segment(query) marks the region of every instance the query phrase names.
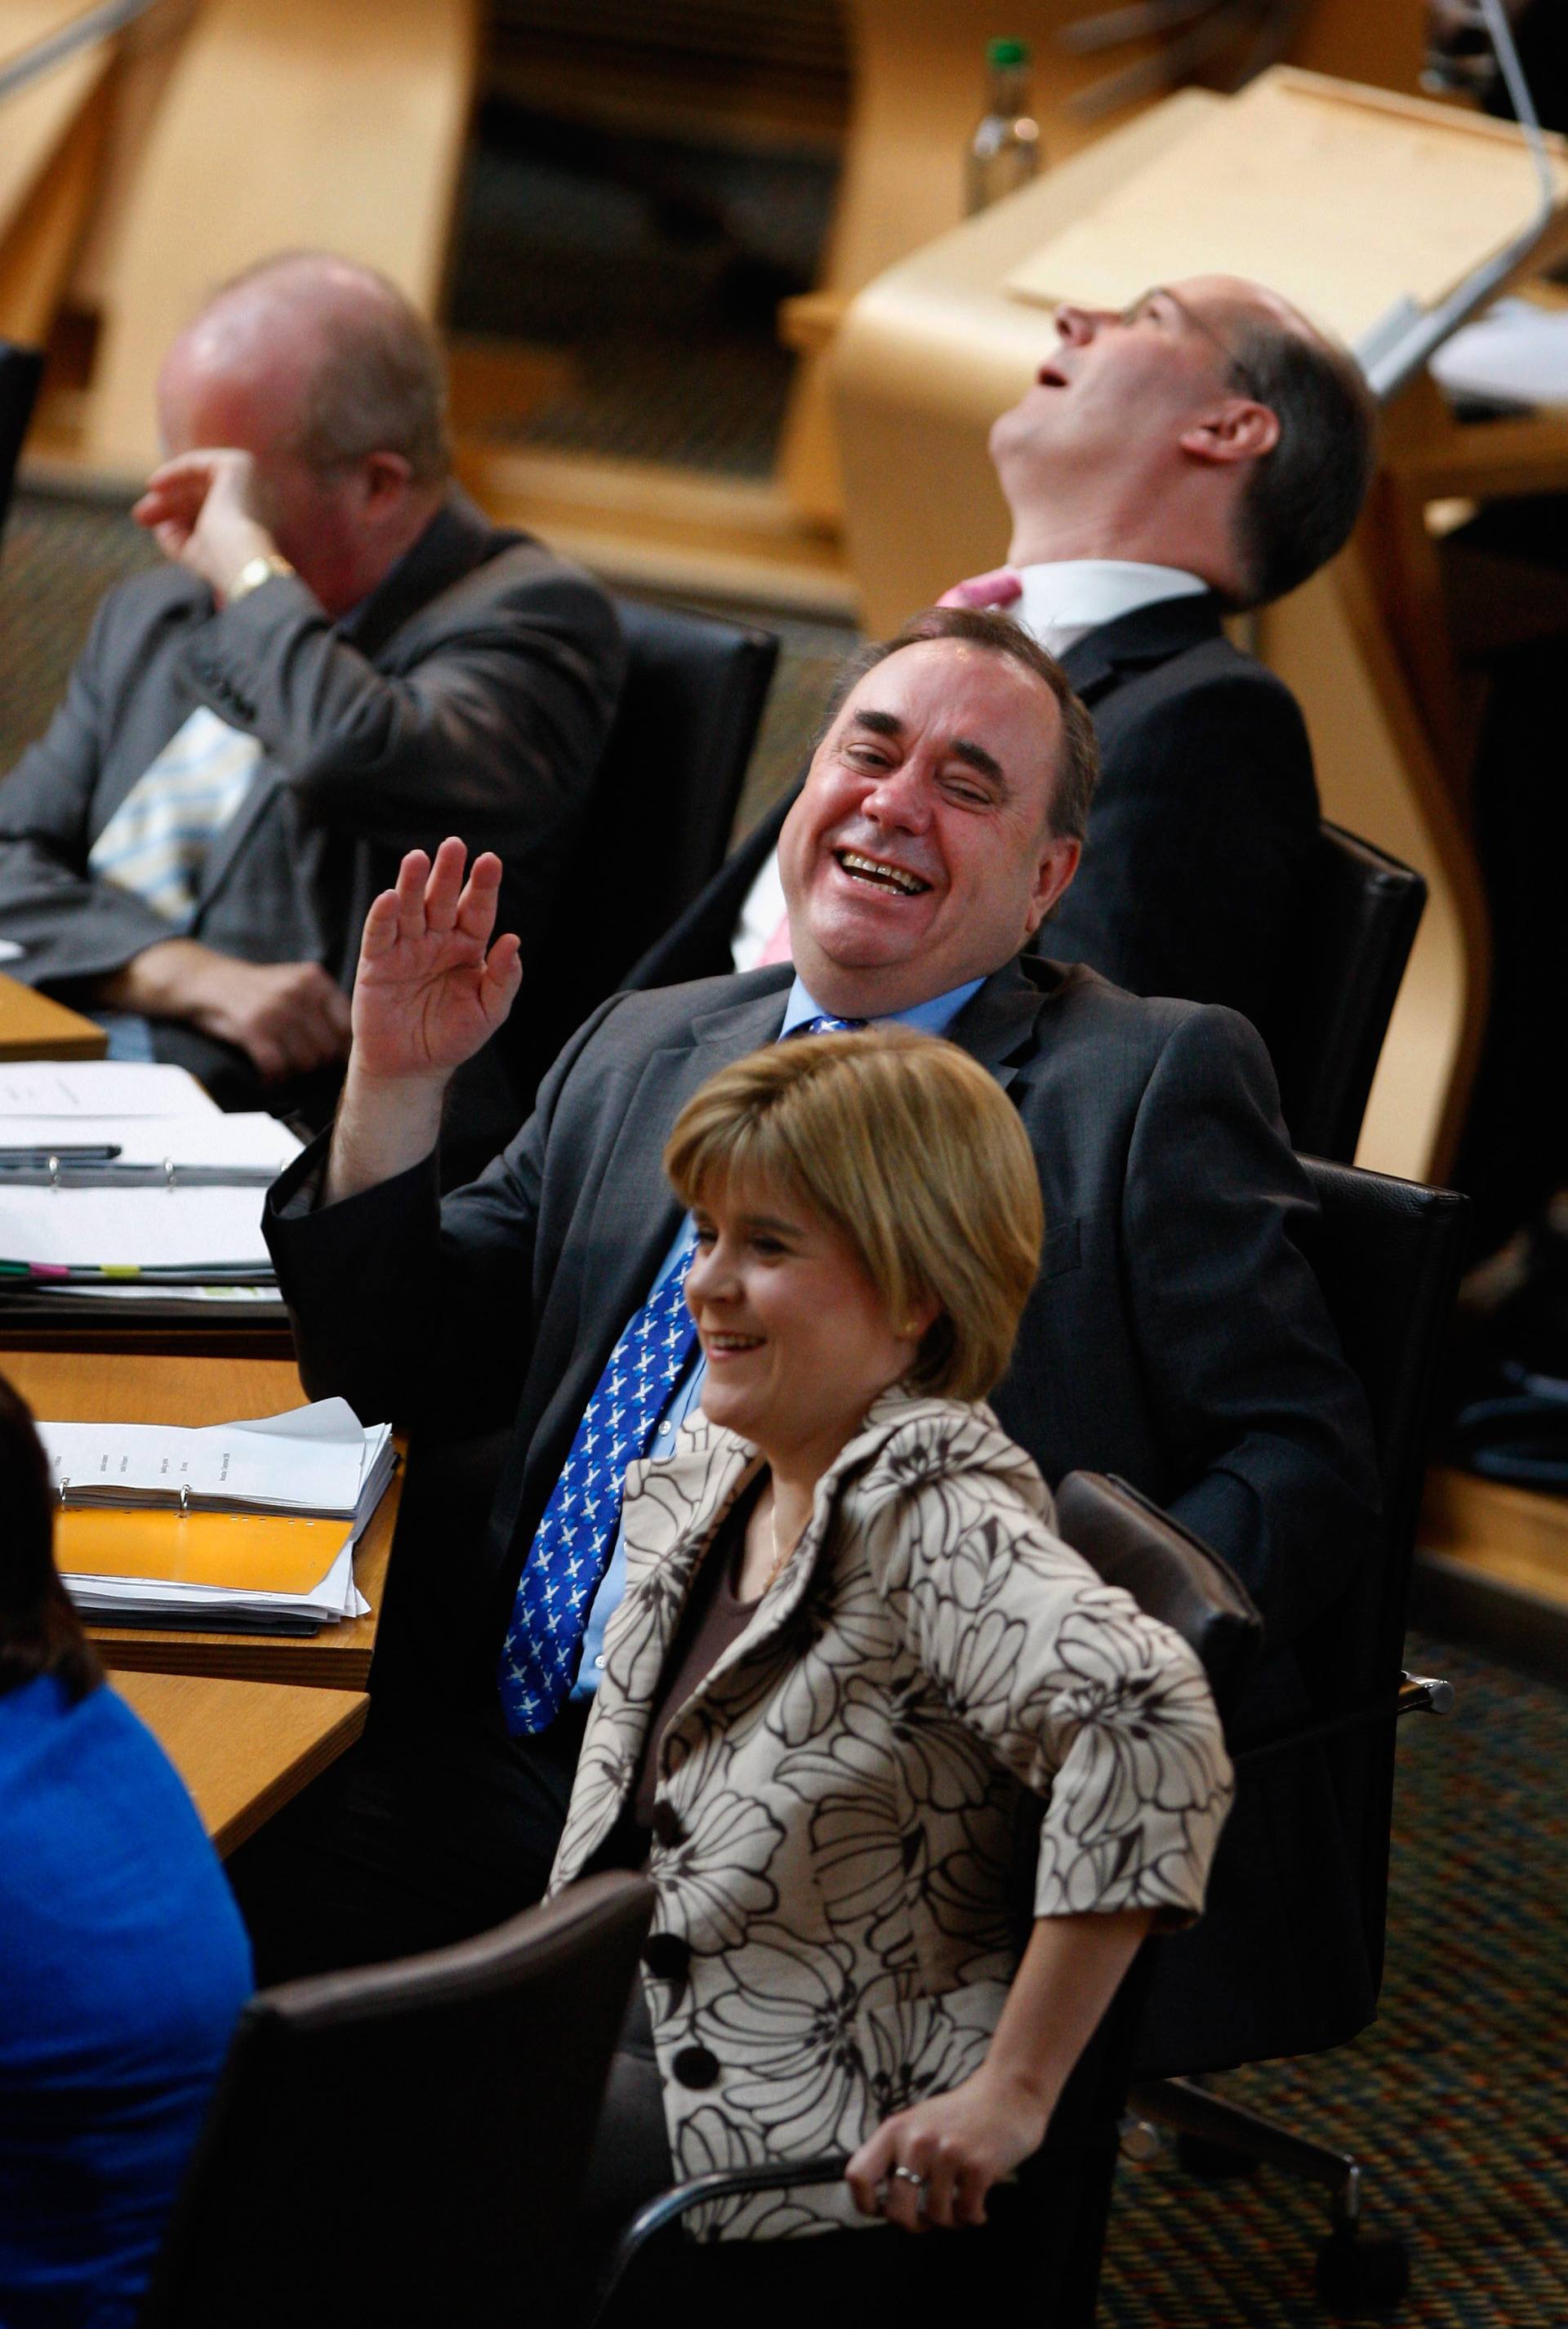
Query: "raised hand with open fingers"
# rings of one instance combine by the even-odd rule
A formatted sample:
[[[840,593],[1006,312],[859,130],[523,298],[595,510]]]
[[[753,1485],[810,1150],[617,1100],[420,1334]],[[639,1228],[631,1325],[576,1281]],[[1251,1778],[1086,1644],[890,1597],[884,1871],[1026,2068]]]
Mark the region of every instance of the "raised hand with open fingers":
[[[481,1048],[506,1017],[521,985],[520,943],[513,933],[491,939],[503,868],[494,853],[481,853],[464,880],[466,848],[460,839],[448,837],[432,860],[422,851],[410,852],[402,860],[395,888],[378,896],[366,917],[352,1004],[354,1065],[359,1073],[383,1080],[446,1079]]]

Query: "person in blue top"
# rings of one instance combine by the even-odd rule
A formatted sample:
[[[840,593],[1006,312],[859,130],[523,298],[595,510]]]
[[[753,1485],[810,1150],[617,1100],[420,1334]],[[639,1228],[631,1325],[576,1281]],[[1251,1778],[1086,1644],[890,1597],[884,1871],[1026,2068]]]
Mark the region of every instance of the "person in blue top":
[[[226,1881],[184,1788],[156,1742],[105,1680],[54,1568],[47,1461],[25,1404],[0,1380],[0,2321],[6,2329],[129,2329],[236,2018],[252,1986],[250,1950]]]

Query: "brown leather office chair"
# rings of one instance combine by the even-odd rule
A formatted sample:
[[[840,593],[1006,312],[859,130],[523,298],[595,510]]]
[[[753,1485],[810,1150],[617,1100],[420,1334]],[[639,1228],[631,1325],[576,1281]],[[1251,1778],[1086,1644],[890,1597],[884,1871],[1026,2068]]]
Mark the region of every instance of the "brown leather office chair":
[[[138,2319],[139,2329],[328,2329],[364,2324],[501,2329],[561,2317],[567,2245],[610,2060],[651,1913],[652,1888],[632,1875],[602,1875],[476,1939],[410,1960],[304,1980],[259,1994],[242,2013]]]
[[[986,2286],[987,2308],[998,2320],[1037,2316],[1047,2304],[1053,2329],[1091,2329],[1117,2152],[1118,2124],[1146,1982],[1148,1947],[1135,1964],[1063,2091],[1044,2147],[1020,2173],[1015,2220],[998,2235],[998,2226],[932,2251],[930,2305],[899,2314],[905,2329],[950,2329],[950,2284],[941,2267],[954,2262]],[[1063,1480],[1057,1495],[1058,1529],[1100,1574],[1178,1632],[1199,1656],[1223,1714],[1243,1679],[1261,1642],[1261,1621],[1243,1587],[1208,1548],[1121,1480],[1081,1471]],[[813,2276],[832,2285],[824,2242],[715,2243],[673,2257],[656,2241],[693,2208],[740,2193],[839,2181],[847,2159],[837,2154],[783,2166],[717,2171],[675,2187],[641,2210],[626,2230],[606,2280],[595,2329],[621,2329],[672,2295],[713,2302],[715,2311],[743,2305],[750,2329],[798,2321]],[[1017,1872],[1020,1926],[1026,1930],[1032,1913],[1034,1863],[1042,1805],[1031,1798],[1021,1806]],[[908,2236],[874,2228],[845,2236],[856,2248]]]
[[[1418,872],[1327,820],[1320,826],[1318,858],[1296,934],[1289,974],[1262,1028],[1279,1080],[1284,1118],[1298,1152],[1347,1164],[1353,1161],[1378,1059],[1426,900],[1428,885]]]

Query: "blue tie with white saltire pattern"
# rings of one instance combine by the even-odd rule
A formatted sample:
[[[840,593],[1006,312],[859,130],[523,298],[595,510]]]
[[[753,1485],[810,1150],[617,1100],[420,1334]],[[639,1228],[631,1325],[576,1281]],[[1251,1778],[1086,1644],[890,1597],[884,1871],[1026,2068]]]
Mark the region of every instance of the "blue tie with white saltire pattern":
[[[690,1244],[625,1329],[589,1401],[559,1478],[541,1517],[518,1587],[497,1674],[505,1721],[511,1736],[536,1735],[552,1722],[573,1684],[591,1604],[614,1548],[627,1466],[647,1452],[665,1407],[686,1364],[697,1333],[684,1291],[695,1246]],[[790,1036],[855,1031],[867,1023],[822,1014],[789,1031]]]
[[[694,1249],[690,1247],[625,1329],[590,1399],[536,1532],[517,1591],[498,1674],[505,1725],[513,1736],[538,1733],[552,1722],[574,1680],[589,1610],[615,1542],[627,1466],[647,1451],[666,1401],[686,1364],[697,1328],[685,1300],[685,1279]]]

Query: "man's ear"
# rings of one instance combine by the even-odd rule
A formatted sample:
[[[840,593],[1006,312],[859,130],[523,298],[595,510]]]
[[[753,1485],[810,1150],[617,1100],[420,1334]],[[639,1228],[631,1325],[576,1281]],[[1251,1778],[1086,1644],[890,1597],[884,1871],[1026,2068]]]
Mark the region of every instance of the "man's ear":
[[[1252,399],[1230,398],[1193,423],[1178,438],[1182,450],[1195,458],[1218,467],[1257,458],[1270,452],[1280,439],[1279,418],[1270,407]]]
[[[364,503],[367,508],[389,509],[403,496],[412,480],[411,466],[403,455],[389,451],[376,451],[366,457],[362,468]]]
[[[1032,936],[1063,895],[1074,876],[1082,856],[1082,843],[1075,839],[1053,838],[1046,843],[1038,862],[1035,890],[1030,902],[1025,937]]]

